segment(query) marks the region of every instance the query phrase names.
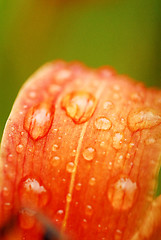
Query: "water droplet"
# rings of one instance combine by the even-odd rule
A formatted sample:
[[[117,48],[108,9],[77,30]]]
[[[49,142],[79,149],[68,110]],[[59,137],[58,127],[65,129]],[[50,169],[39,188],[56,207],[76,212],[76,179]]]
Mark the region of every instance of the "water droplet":
[[[147,138],[145,142],[147,146],[148,145],[155,143],[156,140],[153,138],[148,138],[148,140]]]
[[[66,197],[66,201],[69,202],[71,202],[72,198],[71,193],[68,193]]]
[[[91,216],[93,213],[93,209],[91,205],[87,205],[85,210],[85,214],[89,216]]]
[[[22,152],[24,148],[22,144],[19,144],[16,148],[17,153],[21,153]]]
[[[87,221],[86,219],[83,219],[82,224],[83,228],[87,229],[88,226]]]
[[[124,136],[120,133],[115,133],[115,134],[113,138],[113,147],[117,150],[121,149],[123,137]]]
[[[66,168],[67,172],[72,173],[75,171],[75,164],[72,162],[68,162]]]
[[[32,211],[28,211],[24,209],[19,213],[19,217],[20,227],[23,229],[27,229],[25,230],[33,228],[35,224],[36,220],[34,216],[34,213]]]
[[[7,162],[12,162],[13,160],[13,155],[11,154],[9,154],[7,160],[9,161]]]
[[[40,180],[37,179],[32,177],[27,177],[29,178],[26,178],[20,182],[19,189],[21,205],[27,207],[32,207],[38,208],[43,207],[48,203],[49,197],[49,193],[43,185]]]
[[[111,203],[112,207],[119,210],[126,210],[132,207],[133,204],[136,197],[137,190],[137,186],[135,182],[133,182],[128,178],[123,177],[116,181],[115,181],[109,185],[108,192],[108,198]]]
[[[71,72],[69,70],[65,69],[63,70],[62,70],[56,73],[55,77],[58,81],[62,82],[60,81],[65,80],[67,79],[71,76]]]
[[[93,177],[91,177],[89,181],[89,185],[94,186],[96,182],[96,179]]]
[[[48,132],[51,126],[53,119],[54,110],[54,106],[51,103],[47,102],[43,102],[31,108],[30,108],[25,116],[24,125],[25,130],[29,133],[33,140],[37,140],[45,136]]]
[[[103,106],[104,109],[106,110],[112,107],[113,105],[113,103],[109,101],[106,101]]]
[[[86,148],[83,152],[83,155],[84,159],[89,161],[93,160],[93,159],[95,155],[95,149],[91,147]]]
[[[65,212],[61,209],[57,211],[58,216],[59,215],[63,215],[64,213]]]
[[[131,148],[135,146],[135,144],[133,143],[129,143],[129,148]]]
[[[93,114],[95,110],[97,102],[95,98],[91,93],[84,91],[77,91],[68,94],[63,98],[62,103],[62,108],[65,109],[67,115],[72,118],[72,120],[76,123],[80,124],[85,122],[90,119],[90,118]]]
[[[117,229],[115,233],[115,235],[114,240],[120,240],[122,237],[122,231],[118,229]]]
[[[28,94],[28,96],[32,99],[36,98],[36,92],[34,91],[30,91]]]
[[[161,124],[161,115],[156,112],[155,110],[148,108],[143,108],[145,109],[141,109],[135,110],[130,112],[128,116],[128,126],[131,131],[135,131],[144,129],[148,129],[156,126],[160,124]]]
[[[55,151],[53,152],[57,151],[58,147],[57,143],[56,145],[55,143],[52,147],[52,151]]]
[[[96,128],[100,130],[109,130],[111,128],[112,124],[110,120],[104,117],[100,117],[96,119],[95,124]]]
[[[77,183],[75,187],[78,192],[81,188],[82,184],[81,183]]]
[[[51,161],[53,167],[54,165],[54,167],[58,166],[58,165],[60,161],[60,157],[56,156],[54,156]]]

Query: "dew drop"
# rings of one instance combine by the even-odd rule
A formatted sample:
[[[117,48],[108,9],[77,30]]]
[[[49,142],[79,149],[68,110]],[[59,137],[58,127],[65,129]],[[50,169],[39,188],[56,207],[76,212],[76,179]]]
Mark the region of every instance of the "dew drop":
[[[109,101],[106,101],[103,106],[104,109],[106,110],[112,107],[113,105],[113,103]]]
[[[75,171],[75,164],[72,162],[68,162],[66,168],[67,172],[72,173]]]
[[[148,145],[155,143],[156,140],[153,138],[148,138],[148,140],[147,138],[145,142],[147,146]]]
[[[13,160],[13,155],[11,154],[9,154],[7,160],[9,161],[7,162],[12,162]]]
[[[72,198],[71,193],[68,193],[66,197],[66,201],[69,202],[71,202]]]
[[[40,180],[37,179],[32,177],[27,177],[29,178],[26,178],[20,182],[19,189],[21,205],[27,207],[35,207],[35,208],[47,206],[45,205],[48,203],[49,197],[49,193],[43,185]]]
[[[19,144],[16,148],[17,153],[21,153],[22,152],[24,148],[22,144]]]
[[[126,210],[132,207],[133,204],[136,197],[137,190],[137,186],[135,182],[132,182],[129,178],[125,178],[123,177],[116,181],[115,181],[109,185],[108,191],[107,195],[110,202],[114,209],[121,210]]]
[[[20,227],[23,229],[27,229],[25,230],[29,229],[28,230],[33,228],[35,224],[36,220],[34,214],[32,212],[24,210],[20,210],[22,211],[19,213],[19,217]]]
[[[131,131],[135,131],[145,129],[149,129],[158,125],[161,124],[161,115],[158,114],[155,110],[148,108],[143,108],[145,109],[141,109],[135,110],[130,112],[128,116],[128,126]]]
[[[75,187],[78,192],[81,188],[82,184],[81,183],[77,183]]]
[[[60,157],[56,156],[54,156],[51,161],[52,166],[56,167],[56,165],[57,167],[60,161]]]
[[[120,133],[115,133],[115,134],[113,138],[113,147],[117,150],[121,149],[123,137],[124,136]]]
[[[91,177],[89,181],[89,185],[94,186],[96,182],[96,179],[93,177]]]
[[[43,102],[31,108],[30,108],[27,113],[25,117],[24,123],[24,127],[25,129],[29,134],[33,140],[37,140],[45,136],[48,132],[51,126],[53,119],[54,111],[54,107],[51,103],[47,102]]]
[[[95,98],[91,93],[84,91],[77,91],[67,94],[62,100],[62,107],[66,112],[67,115],[72,118],[72,119],[75,123],[80,124],[85,122],[90,119],[90,118],[93,114],[95,110],[97,102]]]
[[[30,91],[28,94],[28,96],[32,99],[36,98],[36,92],[34,91]]]
[[[95,155],[95,149],[91,147],[86,148],[83,152],[83,156],[85,160],[89,161],[93,160],[93,159]]]
[[[56,145],[55,143],[52,147],[52,151],[55,151],[53,152],[57,151],[58,147],[57,143]]]
[[[111,128],[112,124],[110,120],[104,117],[100,117],[96,119],[95,123],[95,127],[100,130],[109,130]]]
[[[85,214],[89,216],[91,216],[93,213],[93,209],[91,205],[87,205],[85,210]]]

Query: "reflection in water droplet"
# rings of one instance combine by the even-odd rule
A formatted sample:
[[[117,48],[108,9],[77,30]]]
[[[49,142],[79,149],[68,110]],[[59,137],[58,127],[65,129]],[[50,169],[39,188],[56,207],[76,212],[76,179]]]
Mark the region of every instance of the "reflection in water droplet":
[[[17,153],[21,153],[22,152],[24,148],[22,144],[19,144],[16,148]]]
[[[89,161],[93,160],[93,159],[95,155],[95,149],[91,147],[86,148],[83,152],[83,155],[84,159]]]
[[[120,133],[115,133],[115,134],[113,138],[113,146],[116,150],[121,149],[123,137],[124,136]]]
[[[77,183],[75,187],[78,192],[81,188],[82,184],[81,183]]]
[[[91,177],[89,181],[89,185],[94,186],[96,182],[96,179],[93,177]]]
[[[25,230],[33,228],[35,224],[36,220],[33,213],[25,210],[21,210],[21,212],[19,213],[19,217],[20,227],[23,229],[27,229]]]
[[[28,177],[21,181],[19,187],[19,192],[21,204],[21,206],[30,207],[40,208],[45,206],[48,202],[49,198],[49,193],[46,189],[41,183],[41,181],[37,179],[32,177]]]
[[[77,91],[67,94],[62,100],[62,107],[66,112],[67,115],[72,118],[72,120],[76,123],[80,124],[86,122],[93,114],[95,110],[97,102],[95,98],[91,93],[84,91]]]
[[[28,94],[29,97],[33,99],[36,98],[36,92],[34,91],[30,91]]]
[[[161,124],[161,115],[156,112],[155,110],[147,108],[143,108],[145,109],[141,109],[135,110],[130,112],[128,116],[128,126],[131,131],[135,131],[144,129],[148,129],[156,126],[160,124]]]
[[[87,205],[85,210],[85,214],[89,216],[91,216],[93,213],[93,209],[91,205]]]
[[[67,172],[72,173],[75,171],[75,164],[73,162],[69,162],[69,164],[68,162],[66,168]]]
[[[29,133],[33,140],[37,140],[45,136],[48,132],[51,126],[53,119],[54,110],[54,106],[51,103],[47,102],[43,102],[31,108],[30,108],[25,116],[24,125],[25,130]]]
[[[95,127],[100,130],[109,130],[111,128],[112,124],[110,120],[104,117],[100,117],[96,119],[95,123]]]
[[[108,191],[107,195],[110,202],[113,207],[114,208],[120,210],[126,210],[132,207],[133,204],[136,196],[137,190],[137,186],[135,182],[133,182],[128,178],[123,178],[123,177],[116,181],[115,181],[109,185]]]
[[[56,165],[57,167],[60,161],[60,157],[56,156],[54,156],[51,160],[51,162],[52,166],[56,167]]]

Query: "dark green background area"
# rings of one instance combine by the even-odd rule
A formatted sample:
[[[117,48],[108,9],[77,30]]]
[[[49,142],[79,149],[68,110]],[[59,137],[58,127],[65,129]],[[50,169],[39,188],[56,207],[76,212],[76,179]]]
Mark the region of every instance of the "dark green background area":
[[[104,65],[111,65],[121,74],[127,74],[138,81],[142,81],[148,86],[152,86],[161,87],[161,0],[110,0],[100,2],[100,0],[88,3],[85,1],[77,0],[70,4],[70,0],[66,0],[64,4],[60,4],[57,0],[57,4],[51,0],[0,0],[0,136],[1,138],[4,126],[16,96],[21,86],[30,75],[45,62],[58,59],[63,59],[68,61],[79,60],[92,67],[96,67]]]

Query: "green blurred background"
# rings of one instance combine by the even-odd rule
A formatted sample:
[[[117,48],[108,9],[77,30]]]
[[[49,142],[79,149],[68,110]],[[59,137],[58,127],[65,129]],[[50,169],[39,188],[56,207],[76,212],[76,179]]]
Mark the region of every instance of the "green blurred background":
[[[98,0],[77,0],[73,1],[69,0],[32,0],[0,0],[0,136],[1,138],[4,126],[16,96],[21,86],[30,75],[45,62],[57,59],[63,59],[68,61],[79,60],[92,67],[97,67],[103,65],[111,65],[120,73],[125,73],[149,86],[154,86],[161,87],[161,1],[159,0]]]

